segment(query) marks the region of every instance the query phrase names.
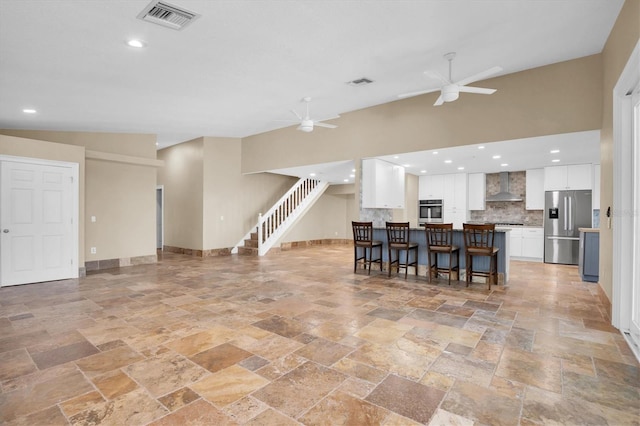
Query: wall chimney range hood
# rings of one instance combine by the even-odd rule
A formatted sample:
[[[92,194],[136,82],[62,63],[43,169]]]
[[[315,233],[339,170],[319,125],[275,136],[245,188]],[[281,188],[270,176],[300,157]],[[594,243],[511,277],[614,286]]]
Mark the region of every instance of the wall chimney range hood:
[[[509,172],[500,172],[499,176],[500,180],[500,192],[489,196],[486,199],[487,202],[520,202],[524,200],[519,196],[510,192],[509,191]]]

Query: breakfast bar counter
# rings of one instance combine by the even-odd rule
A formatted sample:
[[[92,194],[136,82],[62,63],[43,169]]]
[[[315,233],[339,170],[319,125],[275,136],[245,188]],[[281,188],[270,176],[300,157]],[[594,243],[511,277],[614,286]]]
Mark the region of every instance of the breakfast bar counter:
[[[503,284],[508,283],[509,275],[509,235],[510,229],[495,229],[494,246],[499,248],[497,265],[498,273],[498,283]],[[426,232],[424,228],[412,228],[410,231],[410,241],[418,243],[418,274],[426,276],[427,260],[427,245]],[[460,247],[460,280],[464,280],[465,274],[465,260],[464,237],[462,229],[453,229],[452,244]],[[386,229],[374,227],[373,238],[383,242],[382,255],[383,263],[388,264],[388,250]],[[474,269],[477,268],[485,270],[489,269],[489,257],[482,257],[474,260]],[[447,264],[446,256],[439,261],[439,264]],[[414,268],[409,268],[409,274],[414,273]]]

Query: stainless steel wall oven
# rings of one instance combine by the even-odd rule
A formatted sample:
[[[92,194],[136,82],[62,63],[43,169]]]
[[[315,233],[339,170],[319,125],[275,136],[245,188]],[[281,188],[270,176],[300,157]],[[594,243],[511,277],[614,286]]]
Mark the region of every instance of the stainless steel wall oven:
[[[419,223],[443,223],[443,199],[431,199],[429,200],[419,200]]]

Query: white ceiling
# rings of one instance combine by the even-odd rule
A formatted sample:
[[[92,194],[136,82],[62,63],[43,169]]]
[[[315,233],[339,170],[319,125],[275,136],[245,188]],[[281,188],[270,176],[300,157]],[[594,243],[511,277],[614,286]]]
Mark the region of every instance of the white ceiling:
[[[136,19],[148,0],[0,0],[0,128],[147,133],[157,134],[160,148],[201,136],[243,137],[290,125],[276,120],[291,119],[290,109],[301,109],[300,98],[312,96],[311,114],[318,119],[395,100],[400,93],[437,88],[439,82],[425,77],[425,69],[447,74],[446,52],[455,51],[454,81],[498,65],[503,68],[502,75],[601,52],[624,0],[449,0],[335,0],[262,1],[248,0],[171,0],[167,2],[203,15],[186,29],[177,31]],[[354,87],[345,83],[365,76],[375,81],[371,85]],[[147,44],[144,49],[133,49],[124,43],[130,38],[140,38]],[[22,108],[36,108],[37,114],[25,115]]]
[[[597,165],[600,161],[600,131],[587,131],[566,134],[513,140],[465,146],[375,157],[405,167],[405,172],[415,175],[461,173],[496,173],[502,171],[517,171],[559,165],[593,163]],[[355,166],[353,160],[274,170],[270,172],[304,178],[313,177],[336,184],[353,183],[355,177],[353,171]]]

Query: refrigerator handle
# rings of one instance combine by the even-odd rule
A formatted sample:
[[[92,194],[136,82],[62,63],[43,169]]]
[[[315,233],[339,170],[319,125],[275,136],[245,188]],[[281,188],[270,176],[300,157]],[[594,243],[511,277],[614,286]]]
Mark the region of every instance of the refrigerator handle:
[[[568,230],[567,229],[567,219],[568,221],[567,214],[567,198],[566,196],[563,198],[564,202],[564,223],[563,221],[564,231]]]
[[[573,198],[569,198],[569,226],[568,230],[572,232],[573,232],[573,221],[574,223],[573,210],[572,206],[573,204]]]

